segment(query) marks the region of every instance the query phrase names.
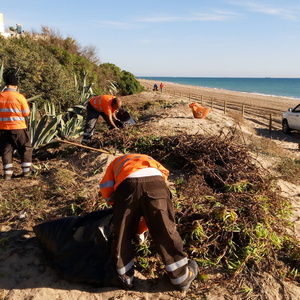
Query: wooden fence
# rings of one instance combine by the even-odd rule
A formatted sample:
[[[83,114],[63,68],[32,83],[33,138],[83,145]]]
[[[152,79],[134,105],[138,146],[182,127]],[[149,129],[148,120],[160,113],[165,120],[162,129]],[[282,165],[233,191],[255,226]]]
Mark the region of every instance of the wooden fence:
[[[245,118],[253,121],[262,125],[269,129],[269,134],[273,130],[281,130],[282,126],[282,111],[271,107],[265,106],[266,107],[259,106],[259,107],[242,103],[226,101],[215,97],[204,97],[203,95],[188,93],[183,93],[180,91],[173,90],[164,88],[163,93],[171,95],[178,98],[185,99],[190,102],[197,102],[203,106],[208,107],[215,110],[220,110],[227,114],[231,112],[240,113]],[[149,85],[150,91],[151,89]]]

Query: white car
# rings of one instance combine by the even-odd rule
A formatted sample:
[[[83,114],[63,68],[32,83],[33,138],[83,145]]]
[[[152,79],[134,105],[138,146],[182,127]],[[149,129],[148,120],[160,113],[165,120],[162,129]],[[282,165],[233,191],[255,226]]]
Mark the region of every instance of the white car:
[[[284,112],[282,118],[282,131],[285,133],[290,133],[291,130],[300,130],[300,104],[299,104],[294,108],[289,108],[288,111]]]

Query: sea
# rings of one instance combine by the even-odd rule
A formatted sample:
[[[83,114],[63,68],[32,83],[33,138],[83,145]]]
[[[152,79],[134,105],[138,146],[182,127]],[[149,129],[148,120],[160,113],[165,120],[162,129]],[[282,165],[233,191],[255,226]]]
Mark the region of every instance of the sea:
[[[290,98],[300,101],[300,78],[268,78],[270,77],[262,78],[245,78],[223,77],[146,77],[138,77],[137,78],[157,81],[158,86],[161,81],[169,82],[186,85],[206,87],[234,91],[266,95],[283,97]]]

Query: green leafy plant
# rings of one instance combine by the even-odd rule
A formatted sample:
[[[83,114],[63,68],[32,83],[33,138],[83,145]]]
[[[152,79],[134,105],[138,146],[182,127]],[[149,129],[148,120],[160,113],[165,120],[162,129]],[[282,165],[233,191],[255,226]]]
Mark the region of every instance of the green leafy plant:
[[[74,75],[75,88],[77,88],[79,92],[79,97],[78,102],[77,100],[78,105],[74,105],[72,109],[69,109],[69,111],[73,109],[75,112],[76,110],[78,114],[80,108],[83,109],[85,105],[86,105],[88,101],[94,94],[92,89],[93,83],[87,84],[87,77],[88,73],[86,71],[82,71],[81,80],[79,84],[76,75]]]
[[[82,128],[83,120],[83,116],[78,114],[75,114],[74,116],[70,118],[66,121],[65,122],[63,118],[60,119],[60,121],[58,133],[57,135],[61,138],[66,138],[71,137],[75,138],[82,134],[83,132],[83,126]]]
[[[113,80],[107,80],[106,83],[106,85],[104,89],[104,93],[113,95],[117,95],[120,91],[119,90],[119,86],[117,82]]]
[[[0,84],[1,92],[4,87],[3,79],[4,65],[3,61],[2,61],[0,69]]]
[[[38,150],[39,148],[43,147],[51,142],[57,135],[58,130],[57,127],[61,120],[61,115],[56,116],[55,112],[55,108],[53,104],[46,102],[44,107],[45,113],[39,118],[38,112],[35,104],[33,101],[31,109],[31,113],[29,121],[29,129],[31,140],[32,146],[34,150]]]

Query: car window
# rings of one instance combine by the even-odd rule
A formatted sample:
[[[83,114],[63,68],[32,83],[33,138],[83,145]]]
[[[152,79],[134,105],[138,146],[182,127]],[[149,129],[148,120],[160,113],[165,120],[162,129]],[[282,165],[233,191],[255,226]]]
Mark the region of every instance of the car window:
[[[300,104],[296,106],[293,110],[293,112],[300,112]]]

